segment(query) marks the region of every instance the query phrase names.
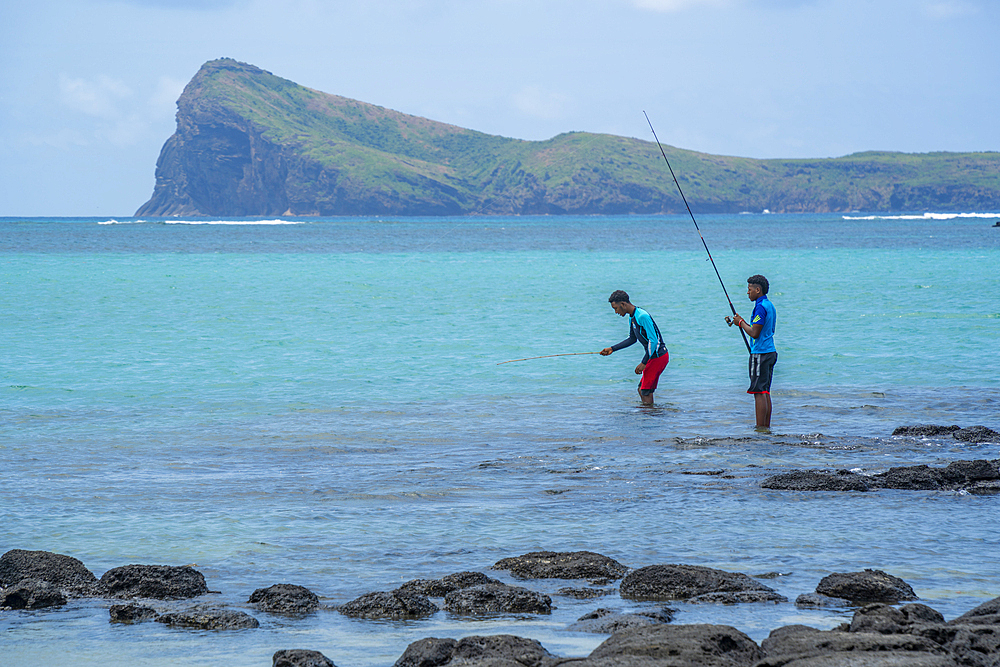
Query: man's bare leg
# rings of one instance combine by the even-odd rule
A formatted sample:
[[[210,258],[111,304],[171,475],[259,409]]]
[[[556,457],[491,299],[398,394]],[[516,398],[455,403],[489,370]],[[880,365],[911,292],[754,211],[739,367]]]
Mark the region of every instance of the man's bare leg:
[[[641,390],[637,390],[639,394],[641,401],[644,405],[650,405],[654,404],[653,395],[652,393],[645,395],[642,394]]]
[[[770,425],[772,409],[771,399],[769,393],[759,393],[754,394],[755,400],[756,429],[769,429]]]

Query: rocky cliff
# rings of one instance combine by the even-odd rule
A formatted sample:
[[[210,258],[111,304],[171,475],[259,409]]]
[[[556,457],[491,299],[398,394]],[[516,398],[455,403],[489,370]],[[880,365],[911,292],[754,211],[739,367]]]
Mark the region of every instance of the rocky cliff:
[[[178,101],[177,132],[167,140],[158,159],[153,197],[135,212],[137,216],[265,216],[678,213],[686,211],[655,143],[616,136],[575,132],[537,143],[489,135],[306,88],[248,64],[224,58],[206,63],[189,83]],[[939,153],[933,154],[863,153],[835,159],[807,160],[764,160],[710,155],[664,146],[690,202],[697,212],[903,210],[1000,210],[1000,153]]]

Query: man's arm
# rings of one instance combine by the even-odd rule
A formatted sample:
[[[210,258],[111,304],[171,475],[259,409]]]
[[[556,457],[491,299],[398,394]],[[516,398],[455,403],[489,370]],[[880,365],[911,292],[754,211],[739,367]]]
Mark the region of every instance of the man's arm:
[[[630,337],[612,346],[604,348],[599,352],[603,356],[607,356],[618,350],[631,346],[638,340],[630,327]]]
[[[753,324],[746,322],[740,315],[736,314],[733,317],[732,324],[735,324],[743,330],[752,338],[756,339],[760,336],[766,317],[766,310],[759,304],[755,306],[752,316]],[[727,317],[727,324],[730,319]]]

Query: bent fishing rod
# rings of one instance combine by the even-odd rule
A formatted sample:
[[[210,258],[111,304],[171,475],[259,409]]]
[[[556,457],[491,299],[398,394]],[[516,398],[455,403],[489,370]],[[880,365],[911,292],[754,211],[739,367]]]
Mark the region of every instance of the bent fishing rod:
[[[658,139],[646,112],[643,111],[645,117],[662,155],[667,165],[672,177],[698,233],[704,247],[722,287],[727,300],[729,304],[733,315],[737,314],[734,306],[730,298],[717,268],[701,232],[700,228],[682,190],[677,178]],[[744,330],[740,327],[740,332],[749,354],[751,349]]]
[[[496,365],[500,365],[515,362],[538,359],[544,358],[570,356],[600,354],[600,352],[577,352],[575,353],[566,353],[545,355],[525,358],[518,359],[514,359],[497,363]]]

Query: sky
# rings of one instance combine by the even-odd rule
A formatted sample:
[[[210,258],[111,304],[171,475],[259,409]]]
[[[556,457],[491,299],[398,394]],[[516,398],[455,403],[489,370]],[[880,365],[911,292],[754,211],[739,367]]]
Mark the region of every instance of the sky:
[[[129,216],[152,195],[158,153],[175,128],[176,98],[205,61],[228,56],[314,89],[492,134],[539,141],[569,131],[608,133],[652,141],[644,110],[663,144],[709,153],[761,158],[823,158],[863,151],[1000,151],[1000,2],[996,0],[0,0],[0,216]]]

